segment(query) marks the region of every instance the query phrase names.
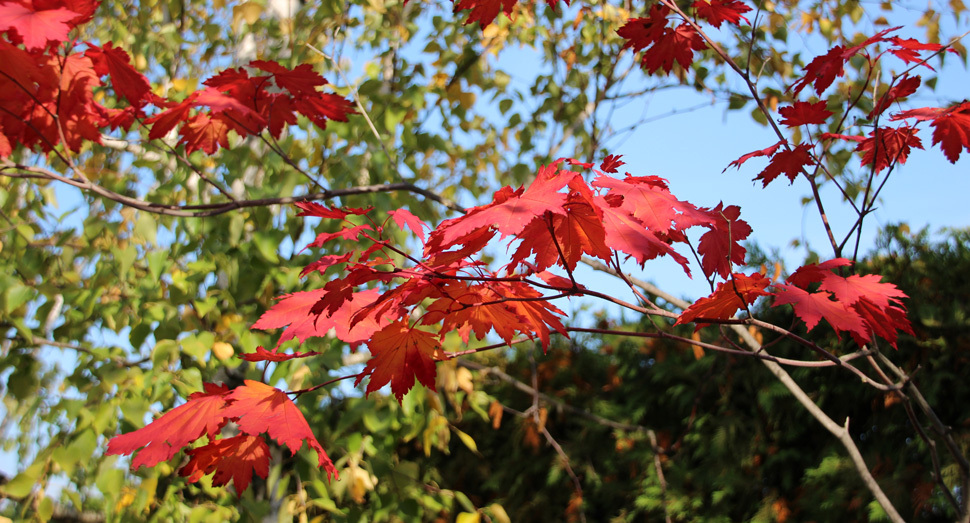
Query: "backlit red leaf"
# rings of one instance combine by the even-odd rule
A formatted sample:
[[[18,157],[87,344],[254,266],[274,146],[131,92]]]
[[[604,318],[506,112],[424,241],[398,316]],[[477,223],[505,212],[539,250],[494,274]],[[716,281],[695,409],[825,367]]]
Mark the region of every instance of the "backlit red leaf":
[[[54,9],[35,9],[33,3],[24,4],[12,2],[0,3],[0,32],[11,31],[17,35],[28,51],[37,50],[42,50],[52,43],[56,45],[66,40],[69,31],[74,27],[73,22],[80,14],[61,7]]]
[[[932,145],[939,144],[946,157],[951,163],[956,163],[964,149],[970,152],[970,101],[965,101],[947,108],[934,108],[928,107],[904,111],[893,116],[891,120],[898,120],[908,118],[914,118],[919,121],[931,121],[930,125],[934,128]]]
[[[740,207],[734,205],[722,208],[723,204],[719,203],[710,213],[714,220],[710,226],[710,230],[701,236],[698,251],[702,259],[702,268],[705,274],[710,276],[716,273],[725,279],[732,271],[734,263],[740,265],[744,263],[746,250],[740,243],[750,235],[752,230],[748,223],[740,219]]]
[[[804,102],[796,102],[791,106],[779,109],[779,113],[784,117],[781,123],[789,127],[795,127],[808,124],[824,124],[833,113],[827,110],[825,100],[814,103]]]
[[[696,11],[697,18],[705,19],[715,27],[720,27],[722,23],[727,22],[734,25],[739,25],[742,18],[745,22],[750,23],[742,14],[751,11],[751,8],[738,0],[696,0],[692,6]]]
[[[771,182],[779,176],[783,174],[789,179],[791,184],[802,172],[804,167],[815,163],[810,154],[811,148],[809,144],[801,144],[792,149],[787,149],[777,152],[773,155],[769,164],[754,180],[762,180],[765,187]]]
[[[279,362],[297,358],[303,358],[323,354],[318,352],[314,351],[287,354],[278,352],[278,347],[275,347],[271,352],[259,345],[254,353],[246,353],[239,356],[244,360],[254,362],[264,361]]]
[[[107,455],[127,455],[142,447],[142,450],[132,459],[131,468],[136,469],[142,466],[153,466],[172,457],[184,447],[204,435],[211,440],[217,436],[228,416],[224,411],[229,389],[225,386],[206,383],[204,392],[197,392],[190,395],[186,403],[171,410],[141,429],[113,437],[108,442]]]
[[[151,89],[147,78],[132,67],[128,53],[110,42],[99,47],[89,43],[89,47],[85,54],[92,60],[96,73],[100,76],[109,75],[113,86],[116,92],[127,100],[130,105],[138,107],[144,106]]]
[[[871,133],[868,138],[859,143],[856,150],[863,153],[861,165],[873,165],[876,173],[897,163],[901,164],[905,163],[911,148],[923,149],[922,142],[916,134],[916,128],[903,126],[899,128],[882,127]]]
[[[843,330],[858,335],[868,336],[868,330],[859,313],[842,302],[832,299],[832,294],[826,291],[810,293],[794,285],[777,284],[773,286],[775,299],[773,306],[791,304],[796,315],[805,322],[807,329],[812,330],[823,317],[835,331],[837,335]]]
[[[215,440],[204,446],[192,449],[186,452],[190,457],[188,463],[179,470],[179,475],[187,478],[190,483],[197,481],[206,475],[213,474],[212,486],[226,486],[230,480],[234,483],[237,493],[242,493],[250,484],[253,473],[264,479],[269,475],[269,449],[262,437],[242,434],[234,437]]]
[[[867,116],[870,120],[883,113],[892,104],[899,100],[907,97],[913,94],[920,85],[922,79],[918,76],[912,76],[906,75],[901,79],[882,95],[873,109]]]
[[[282,445],[286,445],[294,455],[303,445],[304,441],[318,453],[318,465],[326,470],[328,476],[339,476],[330,459],[313,434],[300,410],[287,396],[284,392],[263,383],[245,379],[244,385],[236,388],[226,397],[232,402],[223,412],[225,416],[238,419],[237,423],[241,431],[252,436],[257,436],[264,433]]]
[[[698,300],[692,305],[682,312],[674,324],[684,324],[694,322],[699,318],[711,320],[731,318],[737,311],[753,303],[758,297],[768,295],[765,288],[772,282],[760,273],[754,273],[750,275],[736,273],[731,275],[731,280],[719,283],[715,291],[709,296]],[[695,331],[710,323],[697,323]]]
[[[377,391],[390,382],[392,394],[401,402],[404,395],[414,386],[415,378],[430,390],[435,390],[435,377],[436,373],[435,360],[440,353],[440,343],[437,336],[433,333],[410,327],[407,322],[395,321],[373,335],[367,346],[373,355],[368,362],[362,374],[355,383],[360,383],[365,375],[370,376],[366,390],[367,394]]]

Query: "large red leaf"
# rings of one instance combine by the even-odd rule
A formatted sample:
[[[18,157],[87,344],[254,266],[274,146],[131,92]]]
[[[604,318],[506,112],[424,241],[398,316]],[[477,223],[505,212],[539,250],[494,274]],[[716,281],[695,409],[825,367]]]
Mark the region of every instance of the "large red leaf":
[[[539,169],[535,180],[526,190],[512,192],[510,188],[499,192],[491,204],[473,209],[464,216],[444,221],[432,234],[425,249],[444,249],[463,242],[462,238],[471,234],[483,227],[494,227],[503,235],[518,235],[533,220],[548,212],[561,215],[567,214],[563,206],[566,200],[566,195],[558,192],[578,175],[572,171],[557,169],[561,162],[556,162]]]
[[[91,58],[96,73],[100,76],[109,75],[115,91],[127,100],[130,105],[138,107],[145,105],[151,89],[147,78],[132,67],[128,53],[119,47],[115,47],[109,42],[101,47],[88,43],[89,48],[85,51],[85,55]]]
[[[244,385],[233,390],[226,398],[232,402],[223,412],[225,416],[238,419],[237,424],[242,432],[255,436],[264,433],[282,445],[286,445],[294,455],[300,450],[304,442],[318,453],[318,465],[326,470],[328,476],[339,476],[329,457],[315,437],[298,407],[280,390],[260,382],[245,380]]]
[[[793,306],[796,315],[804,321],[808,329],[812,330],[823,317],[830,324],[837,334],[843,330],[861,336],[868,336],[868,329],[859,313],[842,302],[832,299],[832,294],[826,291],[810,293],[794,285],[777,284],[773,286],[775,299],[773,306],[778,306],[789,304]]]
[[[229,416],[224,411],[229,389],[223,385],[205,383],[205,392],[192,393],[186,403],[166,413],[148,425],[133,432],[118,435],[109,440],[106,455],[120,454],[127,455],[140,448],[145,447],[132,459],[131,468],[138,468],[142,466],[153,466],[160,462],[168,460],[183,448],[205,434],[211,440],[215,438]]]
[[[372,334],[388,324],[389,320],[385,317],[378,318],[368,317],[351,325],[351,317],[361,309],[375,301],[380,293],[376,288],[349,294],[353,297],[345,301],[332,313],[311,314],[311,308],[327,294],[326,288],[311,291],[299,292],[283,296],[278,303],[260,317],[258,321],[252,325],[253,329],[267,330],[289,326],[281,335],[277,344],[277,348],[283,343],[294,338],[301,342],[310,337],[325,337],[332,328],[337,338],[352,345],[358,344],[370,338]]]
[[[18,35],[28,51],[42,50],[52,43],[56,45],[66,40],[69,32],[74,26],[73,21],[80,15],[62,7],[51,9],[36,9],[32,2],[24,4],[12,1],[0,3],[0,32],[11,31]],[[14,43],[19,43],[13,39]]]

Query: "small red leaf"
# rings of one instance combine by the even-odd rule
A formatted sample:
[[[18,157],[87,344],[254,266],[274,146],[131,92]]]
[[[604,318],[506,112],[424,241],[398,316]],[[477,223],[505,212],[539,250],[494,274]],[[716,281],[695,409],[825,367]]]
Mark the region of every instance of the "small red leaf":
[[[226,486],[231,479],[234,483],[237,493],[241,493],[248,488],[254,472],[260,477],[266,479],[269,471],[269,449],[262,437],[242,434],[234,437],[215,440],[204,446],[192,449],[186,452],[190,457],[188,463],[179,470],[179,475],[187,478],[188,483],[196,482],[204,476],[213,473],[212,486]]]
[[[826,109],[826,103],[824,100],[816,103],[802,102],[796,102],[790,107],[781,108],[779,112],[784,118],[781,123],[789,127],[795,127],[808,124],[824,124],[833,113]]]
[[[425,240],[426,234],[424,229],[426,224],[416,216],[406,209],[396,209],[388,212],[395,222],[402,230],[406,227],[410,228],[423,242]]]
[[[285,361],[297,358],[303,358],[323,354],[315,351],[311,351],[298,353],[286,354],[278,352],[279,347],[275,347],[271,352],[259,345],[254,353],[246,353],[239,356],[244,360],[254,362],[264,361],[279,362]]]
[[[695,8],[697,17],[705,19],[715,27],[719,28],[724,21],[734,25],[739,25],[741,19],[750,24],[747,18],[743,16],[743,13],[751,11],[751,8],[737,0],[712,0],[708,1],[698,0],[691,6]]]
[[[674,324],[684,324],[693,322],[698,318],[713,320],[720,319],[729,319],[739,310],[753,303],[758,297],[770,294],[764,290],[771,282],[768,278],[759,273],[754,273],[750,275],[736,273],[731,275],[731,280],[719,283],[715,291],[709,296],[698,300],[692,305],[682,312]],[[709,324],[707,323],[697,323],[695,331]]]

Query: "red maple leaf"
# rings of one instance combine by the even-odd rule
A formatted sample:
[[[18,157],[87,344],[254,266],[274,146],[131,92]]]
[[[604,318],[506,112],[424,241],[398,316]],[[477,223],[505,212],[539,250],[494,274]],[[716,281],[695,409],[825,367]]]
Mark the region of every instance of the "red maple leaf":
[[[114,90],[127,100],[131,106],[142,107],[148,100],[148,96],[151,91],[150,85],[146,77],[132,67],[128,53],[110,42],[100,47],[89,43],[85,55],[91,58],[95,72],[100,76],[110,75]]]
[[[634,53],[653,45],[663,37],[670,9],[661,3],[656,3],[651,7],[647,17],[642,18],[630,19],[617,31],[617,35],[627,40],[623,48],[633,47]]]
[[[892,104],[915,93],[921,82],[920,76],[912,76],[906,75],[896,83],[882,95],[873,109],[867,116],[870,120],[881,114]]]
[[[873,274],[865,275],[851,275],[845,278],[830,271],[825,271],[822,282],[819,289],[823,291],[829,291],[840,301],[848,305],[852,305],[864,298],[880,309],[885,309],[892,303],[898,304],[900,299],[907,296],[892,283],[881,283],[881,276]]]
[[[612,155],[612,154],[605,157],[600,166],[600,169],[608,173],[618,173],[617,169],[626,163],[620,160],[621,155]]]
[[[373,356],[368,362],[363,372],[356,380],[356,384],[360,383],[366,375],[370,376],[366,393],[374,392],[390,382],[392,392],[400,403],[405,395],[413,386],[416,379],[431,390],[435,390],[435,377],[436,373],[435,360],[440,354],[440,342],[434,333],[410,327],[406,322],[397,320],[373,335],[368,343],[368,347]]]
[[[754,180],[762,180],[764,188],[780,175],[785,174],[792,184],[806,165],[810,165],[814,163],[810,153],[812,147],[808,144],[804,143],[797,146],[793,149],[787,149],[774,153],[769,164]]]
[[[655,177],[640,177],[628,176],[622,181],[602,174],[592,182],[592,186],[608,189],[610,195],[619,195],[623,197],[621,207],[629,212],[652,231],[665,234],[672,230],[681,231],[693,226],[710,224],[712,219],[709,215],[688,202],[679,200],[671,194],[666,185],[666,180]]]
[[[204,446],[188,450],[189,460],[179,471],[179,475],[187,478],[190,483],[197,481],[206,475],[213,474],[212,486],[226,486],[231,479],[234,483],[237,493],[241,493],[248,488],[254,472],[260,477],[266,479],[269,471],[269,449],[262,437],[242,434],[237,436],[213,441]]]
[[[758,273],[747,275],[735,273],[731,275],[731,280],[719,283],[715,291],[709,296],[700,299],[683,311],[674,324],[684,324],[694,322],[699,318],[712,320],[721,319],[729,319],[739,310],[753,303],[758,297],[770,294],[764,290],[772,281]],[[695,331],[709,324],[710,323],[697,323]]]
[[[824,291],[811,293],[793,285],[781,284],[773,285],[775,299],[773,306],[791,304],[796,315],[805,322],[808,330],[812,330],[823,317],[835,331],[837,335],[842,331],[847,331],[856,335],[868,336],[868,330],[860,314],[843,302],[832,299],[832,294]]]
[[[42,50],[52,43],[56,45],[66,40],[69,31],[75,26],[74,21],[80,14],[61,7],[50,9],[39,9],[31,2],[20,2],[12,1],[0,3],[0,32],[10,31],[18,37],[10,39],[14,43],[22,42],[28,51]]]
[[[603,226],[606,233],[606,243],[608,247],[632,256],[642,265],[647,261],[662,255],[669,255],[682,266],[689,276],[690,271],[687,259],[672,249],[669,244],[659,238],[655,233],[648,230],[644,224],[625,210],[611,205],[606,198],[597,196],[595,201],[597,205],[603,212]]]
[[[666,73],[670,73],[675,62],[683,68],[689,67],[693,60],[693,51],[706,49],[706,43],[691,25],[685,22],[675,28],[667,28],[667,17],[670,12],[670,8],[658,3],[651,7],[647,17],[628,20],[616,33],[627,41],[623,48],[633,47],[635,53],[645,48],[641,61],[641,67],[651,74],[661,69]]]
[[[310,337],[324,337],[333,329],[337,338],[352,345],[356,345],[370,338],[372,334],[388,324],[389,320],[383,317],[367,317],[351,325],[350,319],[360,310],[374,302],[380,293],[376,288],[349,294],[350,298],[340,304],[333,312],[317,315],[311,313],[312,307],[325,297],[328,291],[324,288],[311,291],[299,292],[282,296],[277,304],[261,316],[250,328],[264,330],[288,327],[281,335],[276,347],[278,349],[282,343],[294,338],[301,342]]]
[[[271,352],[259,345],[254,353],[246,353],[239,356],[244,360],[254,362],[264,361],[279,362],[285,361],[297,358],[303,358],[323,354],[315,351],[286,354],[278,352],[279,347],[275,347]]]
[[[558,161],[540,168],[535,179],[527,189],[513,191],[509,188],[499,191],[490,204],[472,209],[465,215],[442,222],[431,234],[426,249],[443,250],[461,242],[462,238],[484,227],[495,227],[503,236],[517,235],[533,220],[548,212],[561,215],[567,214],[562,205],[566,202],[566,195],[558,192],[579,174],[572,171],[557,169],[562,162]]]
[[[402,230],[406,227],[411,229],[414,233],[418,235],[422,242],[425,240],[426,234],[425,230],[426,224],[416,216],[406,209],[396,209],[388,212],[395,222]]]
[[[887,341],[895,348],[897,347],[897,339],[899,330],[914,336],[913,331],[905,310],[902,306],[891,305],[881,308],[867,298],[861,298],[853,305],[853,309],[859,313],[873,334],[881,337]],[[853,338],[861,345],[868,342],[871,338],[867,332],[865,336],[853,334]]]
[[[807,265],[800,267],[785,280],[789,283],[803,289],[808,290],[811,284],[821,282],[827,275],[832,274],[831,269],[839,267],[848,266],[852,264],[850,260],[843,258],[836,258],[820,263]]]
[[[712,0],[708,1],[700,0],[696,0],[692,6],[696,11],[697,18],[705,19],[715,27],[719,28],[724,21],[735,25],[739,25],[741,19],[750,24],[747,18],[743,16],[743,13],[751,11],[751,8],[737,0]]]
[[[904,39],[897,37],[893,37],[888,40],[895,46],[888,51],[908,64],[922,61],[919,51],[929,51],[936,52],[943,48],[943,45],[932,43],[922,43],[914,39]],[[950,51],[956,53],[955,49],[951,47]],[[925,66],[933,70],[932,67],[924,63]]]
[[[722,209],[723,203],[719,203],[717,207],[711,210],[710,214],[714,219],[709,231],[701,236],[698,251],[702,258],[702,268],[705,274],[709,276],[715,273],[719,274],[722,278],[727,278],[731,272],[734,264],[744,264],[746,249],[739,243],[749,236],[752,230],[748,223],[740,219],[740,207],[732,205]]]
[[[876,173],[897,163],[904,164],[912,147],[923,149],[922,142],[916,134],[916,129],[905,126],[898,128],[881,127],[870,133],[869,138],[861,141],[856,150],[864,154],[861,161],[862,166],[873,165]]]
[[[931,121],[930,125],[934,128],[932,145],[939,144],[947,159],[952,163],[956,163],[964,149],[970,152],[970,101],[965,101],[947,108],[934,108],[928,107],[904,111],[893,115],[892,120],[899,120],[907,118],[914,118],[919,121]]]
[[[468,9],[471,10],[465,24],[478,22],[482,30],[494,21],[500,11],[504,12],[507,17],[510,17],[518,0],[459,0],[454,7],[455,12]]]
[[[312,94],[317,92],[317,87],[321,87],[329,83],[319,73],[315,72],[311,64],[301,64],[291,70],[276,62],[259,60],[250,62],[249,66],[268,72],[272,74],[277,86],[288,91],[294,95]]]
[[[133,432],[117,435],[109,440],[106,455],[128,455],[140,448],[145,447],[132,459],[131,468],[136,469],[142,466],[153,466],[160,462],[168,460],[183,448],[204,434],[211,440],[216,437],[229,416],[223,411],[229,391],[227,386],[204,383],[205,392],[192,393],[186,403],[166,413],[146,426]]]
[[[229,127],[223,119],[218,117],[213,118],[205,113],[198,113],[190,118],[181,129],[182,137],[179,142],[185,144],[187,154],[199,149],[210,155],[216,152],[219,146],[229,148],[228,137]]]
[[[835,78],[844,75],[845,54],[845,48],[841,46],[836,46],[823,55],[814,58],[805,68],[803,77],[792,85],[791,90],[796,97],[803,88],[810,84],[814,84],[816,94],[820,94],[834,82]]]
[[[254,436],[265,433],[280,444],[288,447],[293,455],[302,448],[304,441],[318,453],[318,465],[326,470],[328,476],[340,477],[329,457],[315,437],[300,410],[287,396],[284,392],[263,383],[251,380],[245,380],[244,385],[233,390],[226,398],[231,402],[222,413],[229,418],[238,418],[237,424],[242,432]]]
[[[779,112],[784,118],[781,122],[784,126],[795,127],[808,124],[824,124],[833,113],[826,109],[826,100],[813,103],[797,101],[790,107],[781,108]]]
[[[644,51],[641,61],[641,67],[651,74],[661,69],[666,73],[670,73],[675,62],[685,69],[689,67],[693,61],[694,51],[705,50],[707,45],[702,38],[692,26],[685,22],[673,29],[666,28],[663,35],[651,48]]]

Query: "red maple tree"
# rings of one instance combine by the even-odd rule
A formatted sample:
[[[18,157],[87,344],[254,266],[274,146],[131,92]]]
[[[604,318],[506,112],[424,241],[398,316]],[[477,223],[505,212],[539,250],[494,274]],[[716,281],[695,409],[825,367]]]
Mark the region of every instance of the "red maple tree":
[[[738,206],[721,203],[708,209],[677,198],[663,177],[618,174],[621,158],[610,154],[598,165],[563,159],[538,167],[534,181],[525,187],[503,187],[488,202],[433,227],[403,208],[382,219],[368,209],[334,208],[311,202],[299,202],[300,215],[338,221],[338,231],[319,234],[309,248],[329,247],[336,240],[356,242],[359,248],[342,254],[326,254],[304,268],[301,275],[328,274],[329,281],[321,288],[285,295],[251,326],[261,330],[285,328],[275,348],[241,355],[247,361],[269,363],[316,356],[317,352],[280,353],[283,342],[332,335],[356,349],[365,345],[371,356],[356,379],[370,395],[387,385],[399,401],[417,382],[434,390],[437,362],[457,356],[443,349],[442,339],[452,331],[466,341],[494,336],[507,345],[535,339],[547,350],[553,335],[570,336],[556,300],[581,296],[603,298],[638,312],[665,316],[676,324],[756,323],[751,306],[761,298],[788,307],[810,332],[824,320],[838,334],[846,331],[859,346],[882,339],[895,346],[899,333],[912,333],[900,290],[877,275],[851,275],[852,262],[841,257],[799,268],[780,284],[760,273],[737,272],[746,262],[742,241],[752,233]],[[97,3],[13,0],[0,3],[0,156],[7,159],[17,147],[62,156],[88,142],[100,143],[102,131],[143,125],[152,140],[177,130],[184,151],[211,154],[230,145],[230,136],[278,135],[301,114],[323,130],[329,120],[345,121],[354,111],[349,100],[323,90],[329,83],[308,64],[291,68],[262,60],[219,72],[181,101],[155,95],[147,78],[133,67],[128,53],[112,43],[80,45],[68,38],[71,31],[91,18]],[[179,472],[191,482],[212,473],[214,485],[232,483],[242,492],[255,475],[266,478],[270,452],[263,435],[296,453],[305,443],[318,454],[318,464],[330,477],[338,472],[290,395],[298,396],[325,384],[290,393],[251,379],[234,389],[212,383],[143,428],[110,439],[107,454],[133,455],[132,468],[157,465],[185,449],[189,459]],[[779,176],[812,181],[825,156],[825,140],[857,141],[861,165],[878,174],[905,162],[912,148],[922,148],[919,125],[924,122],[934,129],[932,140],[952,163],[970,146],[970,102],[900,111],[889,116],[899,127],[875,126],[866,137],[822,132],[835,108],[829,100],[797,99],[779,111],[777,142],[730,163],[739,169],[750,159],[765,156],[770,162],[756,177],[765,187]],[[694,1],[689,17],[676,3],[662,1],[616,30],[649,74],[689,68],[697,51],[714,50],[701,25],[745,24],[750,7],[736,0]],[[677,314],[625,302],[582,285],[572,273],[585,256],[622,275],[628,259],[639,265],[666,255],[690,274],[693,254],[714,291]],[[851,46],[837,46],[811,61],[789,90],[794,98],[808,91],[820,97],[857,55],[873,64],[887,54],[915,68],[944,47],[898,38],[893,27]],[[515,12],[516,0],[460,0],[454,10],[470,10],[466,23],[478,22],[481,28]],[[875,119],[917,91],[922,79],[906,70],[874,103],[867,117]],[[511,255],[507,264],[495,269],[482,260],[488,246],[499,240],[509,242]],[[415,251],[391,241],[390,225],[411,232],[422,247]],[[95,89],[111,89],[124,108],[105,108],[94,95]],[[780,126],[806,129],[806,139],[797,142],[781,134]]]

